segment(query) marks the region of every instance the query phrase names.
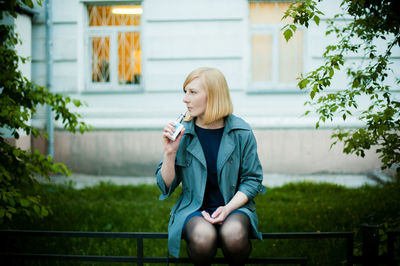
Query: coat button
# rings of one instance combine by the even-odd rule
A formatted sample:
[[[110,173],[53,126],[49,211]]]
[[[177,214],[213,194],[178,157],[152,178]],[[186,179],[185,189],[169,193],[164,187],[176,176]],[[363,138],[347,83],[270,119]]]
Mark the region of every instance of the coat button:
[[[232,164],[233,162],[233,158],[231,156],[229,159],[229,163]]]

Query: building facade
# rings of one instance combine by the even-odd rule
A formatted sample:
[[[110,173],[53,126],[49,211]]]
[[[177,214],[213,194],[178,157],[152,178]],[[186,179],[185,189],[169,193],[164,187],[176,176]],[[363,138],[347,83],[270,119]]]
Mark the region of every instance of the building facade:
[[[15,49],[18,55],[25,58],[31,58],[32,52],[32,22],[33,18],[36,14],[34,11],[28,8],[22,8],[17,10],[17,15],[15,18],[10,15],[6,15],[0,22],[1,24],[8,25],[12,25],[17,33],[19,38],[21,42],[16,45]],[[17,139],[12,138],[12,130],[4,127],[0,128],[0,132],[6,139],[9,143],[22,149],[28,150],[31,149],[31,137],[23,131],[18,132],[20,137]],[[22,75],[28,79],[32,79],[32,66],[31,62],[22,63],[22,61],[19,61],[18,68],[21,71]],[[0,88],[0,95],[3,90],[3,88]],[[28,121],[28,124],[31,124],[31,121]]]
[[[55,122],[55,161],[65,162],[74,172],[114,175],[152,175],[163,153],[162,132],[164,125],[173,120],[184,111],[182,84],[187,74],[196,68],[206,66],[218,68],[225,74],[231,93],[235,114],[245,119],[253,127],[264,172],[306,174],[327,172],[336,173],[364,173],[379,169],[380,163],[374,150],[369,151],[365,158],[342,154],[342,147],[339,143],[330,150],[332,129],[338,126],[352,128],[361,126],[355,117],[343,121],[339,118],[315,131],[316,115],[303,116],[308,107],[303,104],[310,96],[296,87],[296,78],[321,64],[324,47],[333,39],[325,36],[326,19],[340,12],[338,1],[324,1],[320,7],[325,14],[319,27],[312,25],[308,28],[299,28],[295,36],[287,44],[280,29],[288,22],[280,19],[291,1],[205,0],[153,0],[133,1],[51,0],[52,56],[51,90],[85,101],[88,105],[74,110],[81,113],[84,121],[93,126],[93,130],[83,135],[73,135],[62,130],[62,124]],[[34,18],[32,26],[32,80],[41,85],[46,85],[46,34],[45,5],[34,8],[38,13]],[[344,72],[336,74],[331,90],[343,88],[347,84]],[[32,121],[33,125],[45,128],[46,115],[44,107]],[[42,140],[33,140],[33,147],[45,148]],[[398,67],[400,51],[396,51],[394,63]],[[349,60],[357,63],[363,57],[355,56]]]

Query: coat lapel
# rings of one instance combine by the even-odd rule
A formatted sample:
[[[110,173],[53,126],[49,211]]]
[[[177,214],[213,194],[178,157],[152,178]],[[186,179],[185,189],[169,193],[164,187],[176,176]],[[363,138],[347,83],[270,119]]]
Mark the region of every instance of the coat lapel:
[[[207,169],[206,164],[206,160],[202,149],[201,144],[196,133],[195,134],[194,125],[194,121],[192,120],[193,121],[185,122],[183,123],[185,128],[186,129],[184,134],[187,135],[191,135],[190,139],[191,139],[190,143],[187,147],[187,151],[191,154],[197,159],[198,159],[205,169]]]
[[[188,147],[187,146],[187,151],[200,161],[200,162],[204,167],[206,170],[206,161],[201,145],[199,140],[197,136],[195,135],[194,135],[192,140]]]
[[[230,134],[227,133],[229,132],[224,132],[223,136],[221,140],[220,147],[218,154],[217,161],[217,170],[218,182],[220,185],[220,181],[221,177],[220,178],[221,171],[225,164],[227,162],[234,150],[236,145]]]

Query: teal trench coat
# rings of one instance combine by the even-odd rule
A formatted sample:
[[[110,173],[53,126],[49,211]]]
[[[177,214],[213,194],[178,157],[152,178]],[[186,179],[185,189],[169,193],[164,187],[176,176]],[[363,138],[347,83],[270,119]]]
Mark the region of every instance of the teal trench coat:
[[[247,214],[250,218],[252,228],[252,232],[255,237],[262,239],[262,234],[258,232],[257,228],[258,220],[255,210],[254,202],[253,198],[259,193],[264,194],[266,190],[262,184],[263,174],[262,168],[258,157],[256,141],[250,126],[242,119],[233,115],[230,115],[225,118],[225,126],[222,137],[217,159],[217,174],[219,186],[226,205],[231,200],[237,191],[241,191],[247,196],[249,200],[244,206],[239,209]],[[194,129],[194,122],[182,122],[186,130],[181,140],[176,157],[175,169],[176,175],[170,187],[167,189],[161,175],[161,168],[163,161],[160,162],[156,171],[156,175],[157,183],[162,193],[160,200],[168,198],[178,185],[182,182],[182,192],[176,203],[169,214],[171,215],[168,227],[168,250],[174,257],[179,257],[180,243],[183,224],[187,216],[201,207],[207,180],[207,167],[205,157],[201,145]]]

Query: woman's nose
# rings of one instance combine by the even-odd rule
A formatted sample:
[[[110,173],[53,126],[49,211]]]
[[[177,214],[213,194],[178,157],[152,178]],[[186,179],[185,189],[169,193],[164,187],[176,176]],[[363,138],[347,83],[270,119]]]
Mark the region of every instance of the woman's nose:
[[[188,103],[189,102],[187,98],[187,97],[186,93],[183,98],[183,102],[186,103]]]

